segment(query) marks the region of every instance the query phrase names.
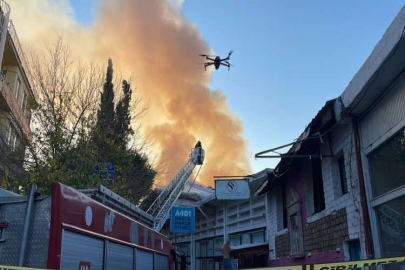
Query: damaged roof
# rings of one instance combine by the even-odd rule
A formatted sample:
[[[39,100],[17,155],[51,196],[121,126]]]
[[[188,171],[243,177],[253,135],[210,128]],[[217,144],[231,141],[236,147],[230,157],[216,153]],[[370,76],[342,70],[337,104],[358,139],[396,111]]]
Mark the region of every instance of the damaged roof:
[[[281,178],[288,170],[292,162],[292,159],[284,158],[283,155],[290,156],[298,155],[304,151],[302,147],[307,142],[304,140],[311,138],[311,137],[316,138],[317,136],[322,137],[323,133],[336,123],[336,118],[334,112],[334,106],[337,100],[338,99],[330,99],[325,104],[318,112],[298,138],[291,144],[284,145],[286,147],[290,145],[292,146],[289,149],[286,154],[279,155],[281,159],[275,168],[266,180],[255,190],[255,195],[260,195],[269,191],[271,187],[271,185],[277,178]],[[268,150],[255,155],[260,158],[260,155],[267,153],[272,151]]]

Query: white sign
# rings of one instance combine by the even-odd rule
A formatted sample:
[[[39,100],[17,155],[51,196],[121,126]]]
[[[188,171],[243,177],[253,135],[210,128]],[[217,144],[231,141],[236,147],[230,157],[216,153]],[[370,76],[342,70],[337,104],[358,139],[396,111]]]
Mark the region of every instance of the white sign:
[[[215,186],[216,198],[219,200],[234,200],[249,199],[250,197],[250,192],[248,180],[242,179],[238,179],[240,180],[215,180]]]

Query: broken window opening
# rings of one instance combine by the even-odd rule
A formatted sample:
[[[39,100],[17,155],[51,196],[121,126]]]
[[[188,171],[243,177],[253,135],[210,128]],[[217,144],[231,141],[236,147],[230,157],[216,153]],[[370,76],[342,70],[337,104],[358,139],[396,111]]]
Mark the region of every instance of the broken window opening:
[[[314,213],[322,212],[325,208],[325,204],[324,189],[323,185],[322,168],[322,163],[321,159],[313,159],[311,160],[312,166],[312,174],[313,184],[314,206]]]

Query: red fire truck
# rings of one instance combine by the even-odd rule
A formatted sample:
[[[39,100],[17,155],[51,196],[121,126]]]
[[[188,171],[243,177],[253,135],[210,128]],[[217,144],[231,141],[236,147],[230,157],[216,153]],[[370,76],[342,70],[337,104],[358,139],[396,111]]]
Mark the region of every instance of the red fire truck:
[[[48,253],[48,268],[55,269],[79,269],[86,266],[91,270],[102,269],[105,264],[107,269],[169,269],[170,261],[170,253],[172,246],[169,240],[163,235],[137,222],[118,213],[91,199],[82,193],[58,183],[53,183],[52,190],[51,223]]]
[[[51,196],[34,195],[35,199],[31,200],[31,207],[29,197],[15,195],[14,197],[0,197],[0,250],[0,265],[18,265],[22,259],[24,266],[68,270],[87,269],[91,270],[114,269],[128,269],[157,270],[170,269],[172,245],[168,238],[135,220],[112,209],[76,190],[58,183],[53,183]],[[28,227],[28,235],[25,240],[21,233],[24,227]],[[32,212],[31,216],[27,215],[28,211]]]

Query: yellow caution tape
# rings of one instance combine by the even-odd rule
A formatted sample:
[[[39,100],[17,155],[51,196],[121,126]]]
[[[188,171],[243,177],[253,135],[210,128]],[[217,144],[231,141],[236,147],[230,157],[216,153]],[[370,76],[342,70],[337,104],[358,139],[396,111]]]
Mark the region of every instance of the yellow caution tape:
[[[351,261],[338,262],[334,263],[315,264],[299,265],[289,266],[273,267],[259,268],[255,268],[255,270],[265,269],[282,270],[342,270],[358,268],[369,266],[373,266],[390,264],[397,263],[405,262],[405,256],[401,257],[396,257],[376,259],[367,260]]]
[[[348,261],[333,263],[315,264],[299,265],[289,266],[273,267],[257,268],[253,268],[256,270],[263,270],[267,269],[280,270],[342,270],[373,266],[390,264],[397,263],[405,262],[405,256],[400,257],[396,257],[376,259],[366,260],[352,261]],[[48,270],[46,269],[34,268],[30,268],[14,266],[4,266],[0,265],[0,270]]]
[[[15,266],[8,266],[0,265],[0,270],[46,270],[48,269],[38,268],[30,268]]]

